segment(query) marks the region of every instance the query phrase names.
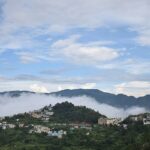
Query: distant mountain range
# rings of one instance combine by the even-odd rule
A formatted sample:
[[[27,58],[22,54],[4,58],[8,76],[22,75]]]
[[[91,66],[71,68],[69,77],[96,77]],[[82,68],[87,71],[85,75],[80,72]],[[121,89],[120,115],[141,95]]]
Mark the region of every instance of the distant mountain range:
[[[68,98],[82,96],[87,96],[95,99],[97,102],[102,103],[103,103],[116,107],[126,108],[134,106],[144,107],[148,109],[150,109],[150,95],[148,95],[141,97],[135,98],[137,97],[132,96],[128,96],[123,94],[119,94],[117,95],[100,91],[101,90],[93,89],[76,89],[72,90],[66,89],[61,91],[50,93],[46,93],[42,94],[45,95],[49,96],[52,95],[62,97],[66,97]],[[10,91],[6,92],[0,92],[0,96],[2,96],[6,95],[12,97],[17,97],[22,95],[23,94],[36,94],[36,93],[28,91]]]

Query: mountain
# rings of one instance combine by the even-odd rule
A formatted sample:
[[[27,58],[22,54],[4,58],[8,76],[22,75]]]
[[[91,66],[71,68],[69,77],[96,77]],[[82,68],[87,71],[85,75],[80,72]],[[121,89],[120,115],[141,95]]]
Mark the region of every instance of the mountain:
[[[147,95],[143,97],[139,97],[137,98],[133,96],[128,96],[123,94],[119,94],[117,95],[100,91],[101,90],[93,89],[77,89],[71,90],[67,89],[62,91],[51,93],[53,95],[64,97],[68,97],[83,96],[87,96],[93,98],[98,102],[100,103],[104,103],[109,105],[117,107],[126,108],[134,106],[144,107],[149,109],[150,107],[150,95]]]
[[[37,94],[35,92],[27,91],[6,91],[4,92],[0,92],[0,96],[5,96],[14,97],[18,97],[22,95],[23,94]]]
[[[122,94],[115,95],[115,94],[108,93],[95,89],[76,89],[72,90],[66,89],[61,91],[50,93],[46,93],[42,94],[45,95],[50,96],[50,95],[62,97],[69,97],[67,98],[82,96],[87,96],[95,99],[97,102],[102,103],[103,103],[116,107],[126,108],[134,106],[144,107],[148,109],[150,108],[150,95],[142,96],[144,97],[139,97],[137,98],[133,96],[129,96]],[[35,94],[37,93],[26,91],[9,91],[7,92],[0,92],[0,96],[4,96],[5,95],[13,97],[17,97],[23,94]]]

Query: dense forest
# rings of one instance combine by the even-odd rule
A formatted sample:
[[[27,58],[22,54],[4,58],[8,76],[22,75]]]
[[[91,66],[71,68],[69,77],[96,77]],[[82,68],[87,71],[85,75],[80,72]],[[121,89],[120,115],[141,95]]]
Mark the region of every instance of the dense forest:
[[[57,104],[53,107],[54,115],[51,120],[58,122],[79,122],[94,123],[92,124],[97,123],[99,117],[106,117],[104,116],[99,113],[94,111],[94,110],[87,108],[84,106],[74,106],[72,103],[64,102],[60,104],[59,103]]]

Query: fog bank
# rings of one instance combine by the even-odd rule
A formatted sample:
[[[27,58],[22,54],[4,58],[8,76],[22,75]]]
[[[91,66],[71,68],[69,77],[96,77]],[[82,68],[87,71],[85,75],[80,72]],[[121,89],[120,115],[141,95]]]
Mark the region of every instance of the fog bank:
[[[59,97],[53,96],[49,96],[37,94],[31,94],[29,95],[23,94],[19,97],[17,97],[13,98],[8,96],[0,96],[0,116],[11,116],[15,114],[27,112],[42,108],[43,107],[50,104],[54,105],[57,103],[61,103],[67,101],[72,103],[77,106],[85,106],[93,109],[100,112],[102,114],[107,116],[108,117],[120,117],[124,118],[132,114],[137,114],[147,112],[149,111],[142,107],[131,107],[127,109],[119,108],[114,107],[106,104],[101,104],[96,101],[95,100],[95,99],[85,96],[69,98]]]

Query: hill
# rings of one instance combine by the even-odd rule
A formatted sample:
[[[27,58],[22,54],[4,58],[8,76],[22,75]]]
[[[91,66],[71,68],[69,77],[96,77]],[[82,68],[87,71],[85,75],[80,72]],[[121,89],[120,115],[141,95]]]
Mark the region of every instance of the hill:
[[[61,103],[56,104],[53,108],[54,115],[52,116],[51,120],[54,120],[58,122],[74,122],[78,123],[80,122],[93,123],[97,123],[99,117],[106,117],[104,116],[99,113],[94,111],[94,110],[87,108],[84,106],[75,106],[71,103],[65,102],[60,104]]]
[[[15,115],[12,117],[6,117],[7,122],[16,122],[16,118],[17,120],[19,118],[21,121],[26,123],[27,124],[31,124],[38,123],[36,122],[42,123],[41,120],[46,116],[48,117],[50,122],[53,123],[86,123],[93,124],[97,123],[99,117],[105,117],[105,116],[100,114],[100,113],[93,110],[85,107],[86,106],[75,106],[71,103],[67,102],[62,102],[64,103],[58,103],[52,107],[51,106],[45,106],[45,107],[35,111],[28,113],[21,114]],[[38,119],[33,117],[32,116],[31,114],[35,112],[38,112],[36,113],[40,116],[45,116],[43,117],[39,117]],[[44,114],[49,114],[44,112],[49,112],[49,107],[51,107],[50,112],[53,112],[53,115],[46,115]]]
[[[128,128],[124,128],[121,126],[111,126],[91,125],[90,128],[86,128],[71,126],[67,124],[64,127],[64,123],[69,122],[75,122],[84,121],[88,122],[93,121],[92,117],[101,115],[94,111],[85,107],[79,107],[67,102],[66,102],[59,104],[59,103],[52,107],[52,112],[53,110],[55,115],[47,122],[44,122],[37,119],[33,118],[27,113],[6,118],[4,121],[4,124],[8,123],[10,125],[14,124],[17,125],[13,128],[8,128],[4,129],[0,128],[0,150],[150,150],[150,125],[145,125],[137,123],[133,124],[128,124]],[[35,127],[47,129],[47,128],[55,133],[56,135],[57,131],[65,131],[66,133],[60,138],[53,136],[48,136],[47,132],[29,132],[33,129],[35,129]],[[35,112],[44,111],[52,106],[47,106]],[[58,126],[57,122],[65,121]],[[22,124],[24,126],[18,126]]]

